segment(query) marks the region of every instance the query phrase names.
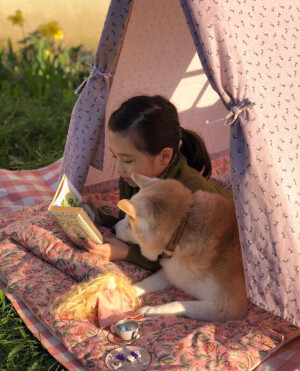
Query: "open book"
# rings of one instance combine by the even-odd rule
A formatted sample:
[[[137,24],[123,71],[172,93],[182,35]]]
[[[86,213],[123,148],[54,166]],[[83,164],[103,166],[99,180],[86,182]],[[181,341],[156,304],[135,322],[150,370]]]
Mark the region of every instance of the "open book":
[[[87,204],[83,204],[81,195],[67,177],[64,174],[53,199],[48,209],[49,211],[55,218],[58,223],[68,236],[76,245],[81,246],[83,236],[84,237],[90,237],[92,241],[99,244],[103,242],[103,236],[93,223],[95,219],[95,214]]]

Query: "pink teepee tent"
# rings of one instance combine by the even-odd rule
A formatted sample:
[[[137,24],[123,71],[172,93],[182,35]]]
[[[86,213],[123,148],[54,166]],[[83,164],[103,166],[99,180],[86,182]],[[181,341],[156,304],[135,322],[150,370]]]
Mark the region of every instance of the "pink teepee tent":
[[[79,190],[92,194],[96,203],[115,213],[118,194],[116,188],[118,177],[114,170],[106,134],[107,118],[126,98],[141,94],[162,94],[177,106],[182,126],[193,129],[202,135],[215,164],[226,156],[232,169],[219,177],[219,181],[229,180],[234,196],[242,246],[248,297],[252,303],[244,319],[227,323],[206,323],[178,317],[148,318],[140,326],[141,338],[135,343],[152,353],[151,366],[159,369],[180,368],[244,369],[252,370],[282,345],[300,334],[299,283],[300,210],[299,159],[300,132],[298,123],[299,107],[297,103],[298,71],[297,41],[299,37],[299,8],[293,3],[267,0],[262,3],[236,0],[130,0],[126,1],[112,0],[90,75],[76,90],[80,94],[73,110],[63,159],[43,169],[21,172],[0,171],[0,215],[6,213],[0,219],[0,288],[8,286],[11,291],[9,296],[26,324],[39,336],[49,351],[69,369],[82,369],[79,362],[89,369],[99,370],[105,368],[105,354],[114,347],[108,340],[109,332],[88,321],[57,318],[51,306],[56,297],[75,283],[110,270],[126,275],[136,282],[150,273],[139,267],[125,262],[104,262],[72,245],[46,210],[62,173],[66,173]],[[265,361],[256,371],[269,370],[295,369],[300,365],[299,336],[284,352],[276,351],[266,366]],[[184,293],[172,289],[147,298],[152,305],[184,297]]]
[[[205,139],[212,157],[217,156],[230,148],[233,188],[239,224],[249,300],[287,319],[296,325],[300,325],[299,300],[300,295],[299,270],[300,225],[299,220],[299,162],[298,153],[300,129],[297,123],[298,111],[296,100],[297,58],[296,52],[297,32],[295,6],[284,2],[265,2],[263,6],[239,1],[176,1],[165,0],[158,2],[153,0],[129,2],[112,1],[95,59],[95,64],[74,108],[65,150],[62,172],[66,172],[75,184],[82,189],[87,178],[87,185],[102,182],[102,189],[110,185],[114,177],[112,164],[105,136],[105,119],[125,99],[133,95],[160,93],[172,100],[178,107],[183,126],[199,131]],[[205,85],[199,83],[204,73],[229,112],[230,129],[219,122],[206,126],[204,120],[217,118],[225,113],[218,100],[210,108],[198,107],[204,95]],[[90,165],[102,171],[97,175],[92,169],[88,177]]]

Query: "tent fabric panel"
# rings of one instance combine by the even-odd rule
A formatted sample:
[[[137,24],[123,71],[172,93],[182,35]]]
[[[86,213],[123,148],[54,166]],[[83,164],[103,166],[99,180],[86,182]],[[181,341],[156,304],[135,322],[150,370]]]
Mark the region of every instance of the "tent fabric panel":
[[[224,15],[221,2],[212,2],[207,0],[197,1],[181,0],[181,5],[188,25],[205,72],[212,86],[218,93],[223,102],[228,109],[244,99],[249,97],[248,89],[245,78],[237,78],[240,76],[245,76],[243,65],[239,52],[231,38],[230,28],[230,24],[226,24],[226,31],[222,22]]]
[[[61,175],[65,173],[80,192],[83,189],[89,168],[90,164],[101,169],[103,166],[103,160],[105,137],[104,119],[106,103],[109,92],[109,76],[113,74],[116,62],[124,36],[133,1],[122,2],[113,0],[110,5],[95,58],[95,66],[96,70],[91,72],[73,109],[65,148]]]
[[[237,1],[217,3],[219,2],[203,1],[183,2],[185,12],[188,6],[195,31],[199,37],[198,52],[206,60],[216,88],[225,102],[231,101],[231,105],[246,97],[256,102],[255,108],[242,113],[231,129],[231,160],[234,194],[242,244],[248,295],[251,301],[273,313],[282,316],[296,325],[300,325],[299,300],[299,213],[299,163],[297,150],[299,146],[299,126],[296,121],[299,110],[296,103],[296,87],[293,83],[297,75],[295,56],[297,27],[293,27],[295,9],[282,1],[275,4],[267,1],[263,7]]]
[[[235,177],[241,172],[245,173],[242,185],[236,192],[239,202],[240,215],[244,212],[245,220],[245,229],[243,233],[243,247],[247,254],[245,265],[250,299],[255,303],[285,318],[295,324],[300,326],[300,283],[299,279],[300,213],[300,169],[299,162],[300,128],[298,124],[299,112],[299,99],[296,99],[299,88],[295,82],[299,76],[296,51],[299,38],[299,10],[295,5],[281,1],[276,2],[266,1],[262,7],[248,5],[244,7],[236,1],[234,10],[226,3],[226,13],[236,30],[234,37],[242,56],[252,96],[256,103],[256,119],[250,123],[233,129],[233,134],[238,139],[243,138],[246,145],[233,158],[233,165],[236,170]],[[241,157],[247,159],[240,162]]]

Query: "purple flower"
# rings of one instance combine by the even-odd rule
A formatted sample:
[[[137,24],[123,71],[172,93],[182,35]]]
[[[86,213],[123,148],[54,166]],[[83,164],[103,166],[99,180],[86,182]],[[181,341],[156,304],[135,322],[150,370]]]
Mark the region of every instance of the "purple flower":
[[[127,361],[127,359],[124,353],[120,353],[115,357],[122,362]]]
[[[135,352],[133,351],[129,354],[132,356],[136,359],[138,358],[138,354]]]

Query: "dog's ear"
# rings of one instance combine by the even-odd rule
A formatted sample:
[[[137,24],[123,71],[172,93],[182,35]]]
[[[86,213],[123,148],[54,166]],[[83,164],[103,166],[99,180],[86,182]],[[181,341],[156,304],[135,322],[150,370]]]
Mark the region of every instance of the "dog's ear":
[[[117,204],[118,207],[127,214],[133,218],[136,219],[136,209],[132,202],[126,199],[121,199]]]
[[[141,188],[143,188],[149,185],[157,182],[161,180],[157,178],[152,178],[144,176],[139,174],[134,173],[131,175],[131,179]]]

